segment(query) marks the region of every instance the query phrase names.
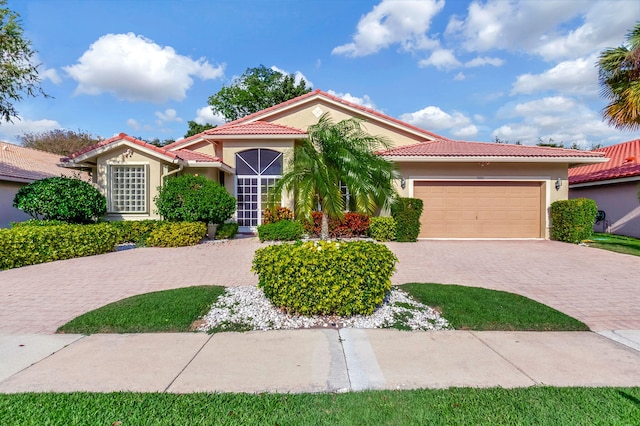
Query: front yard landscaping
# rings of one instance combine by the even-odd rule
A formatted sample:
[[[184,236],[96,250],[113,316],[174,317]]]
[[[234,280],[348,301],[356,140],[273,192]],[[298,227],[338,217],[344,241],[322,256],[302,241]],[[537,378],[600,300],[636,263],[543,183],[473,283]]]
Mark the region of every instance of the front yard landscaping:
[[[380,391],[353,392],[342,394],[221,394],[111,393],[26,394],[0,395],[0,423],[15,425],[51,424],[58,425],[231,425],[264,424],[277,425],[453,425],[481,424],[502,425],[529,425],[550,424],[569,425],[614,424],[625,425],[640,424],[640,387],[626,388],[567,388],[531,387],[514,389],[492,388],[488,389],[458,388],[436,390]]]
[[[181,332],[194,331],[196,327],[213,332],[316,327],[335,327],[394,328],[402,330],[420,329],[427,330],[448,328],[477,330],[552,331],[562,331],[589,330],[586,325],[560,312],[525,297],[510,293],[480,288],[438,284],[411,283],[396,287],[406,292],[405,296],[397,296],[388,303],[369,316],[340,317],[332,316],[305,317],[301,316],[287,316],[267,300],[261,290],[254,287],[229,288],[225,294],[225,287],[213,286],[191,287],[144,294],[125,299],[84,314],[59,328],[58,332],[83,334],[102,333]],[[381,318],[377,323],[376,316]]]

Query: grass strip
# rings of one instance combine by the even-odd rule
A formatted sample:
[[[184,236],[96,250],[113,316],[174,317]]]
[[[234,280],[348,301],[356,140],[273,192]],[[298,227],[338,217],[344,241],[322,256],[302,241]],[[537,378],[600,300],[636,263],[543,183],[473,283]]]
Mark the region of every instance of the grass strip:
[[[567,388],[532,387],[512,389],[493,388],[487,389],[465,388],[409,390],[405,391],[370,391],[340,394],[188,394],[132,393],[0,394],[0,423],[15,425],[45,424],[50,425],[245,425],[249,424],[310,425],[463,425],[471,424],[518,425],[560,424],[564,425],[619,424],[640,424],[640,387],[626,388]]]
[[[443,317],[447,319],[454,328],[460,330],[492,330],[515,331],[586,331],[590,329],[583,323],[561,312],[523,296],[501,291],[455,285],[416,283],[410,283],[399,286],[421,303],[428,305],[440,311]]]
[[[211,306],[224,291],[224,287],[218,286],[196,286],[142,294],[118,301],[86,313],[72,320],[58,329],[58,333],[90,334],[97,333],[134,333],[157,332],[182,332],[191,331],[191,324],[208,312]]]
[[[591,247],[602,249],[619,253],[640,256],[640,239],[618,235],[599,233],[595,233],[590,240],[584,241]]]

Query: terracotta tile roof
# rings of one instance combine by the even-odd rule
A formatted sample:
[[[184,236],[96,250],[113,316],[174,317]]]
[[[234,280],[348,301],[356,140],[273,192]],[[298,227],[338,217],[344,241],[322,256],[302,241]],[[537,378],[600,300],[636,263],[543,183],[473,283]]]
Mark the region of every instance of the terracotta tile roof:
[[[230,123],[211,129],[202,132],[207,135],[306,135],[306,131],[289,126],[262,121],[254,121],[254,122],[234,124]]]
[[[233,125],[249,121],[253,121],[259,117],[282,108],[302,101],[315,96],[321,96],[355,109],[368,113],[384,120],[390,121],[396,124],[426,135],[431,139],[449,140],[447,138],[425,130],[374,110],[330,94],[319,89],[317,89],[297,97],[257,112],[228,123],[225,125]]]
[[[381,155],[393,157],[547,157],[551,158],[556,157],[569,157],[574,158],[578,157],[591,158],[596,158],[604,156],[604,154],[578,150],[534,146],[462,141],[444,140],[434,140],[390,149],[379,153]]]
[[[630,141],[606,147],[596,150],[596,152],[600,152],[611,159],[605,163],[592,164],[569,169],[569,183],[573,184],[598,181],[640,176],[640,139]]]
[[[72,154],[67,158],[62,161],[68,161],[95,150],[110,144],[123,140],[133,143],[137,145],[151,150],[171,158],[175,158],[176,154],[163,147],[159,147],[137,139],[130,136],[124,133],[120,133],[120,134],[108,139],[101,141],[98,143],[80,150]]]
[[[173,152],[176,153],[177,157],[181,159],[186,161],[205,162],[222,162],[222,160],[218,157],[198,152],[187,149],[180,149]]]
[[[56,166],[60,161],[60,156],[39,150],[27,148],[17,145],[4,142],[0,142],[0,180],[23,181],[31,181],[51,177],[55,177],[63,175],[68,176],[72,176],[79,172]]]

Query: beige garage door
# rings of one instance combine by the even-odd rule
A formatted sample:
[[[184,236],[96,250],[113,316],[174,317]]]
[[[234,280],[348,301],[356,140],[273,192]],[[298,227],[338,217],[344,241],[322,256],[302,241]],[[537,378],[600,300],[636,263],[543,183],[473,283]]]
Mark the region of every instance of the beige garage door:
[[[455,182],[415,181],[414,186],[414,197],[422,199],[424,203],[424,209],[421,219],[420,238],[539,238],[541,234],[541,192],[542,184],[538,182]]]

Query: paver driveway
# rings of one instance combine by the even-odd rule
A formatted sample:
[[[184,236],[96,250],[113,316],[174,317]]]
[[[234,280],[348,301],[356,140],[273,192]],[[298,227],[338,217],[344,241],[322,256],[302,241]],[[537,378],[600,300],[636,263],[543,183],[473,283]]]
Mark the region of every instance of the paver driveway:
[[[448,283],[483,287],[519,293],[554,307],[587,323],[594,331],[629,329],[640,329],[640,258],[550,241],[423,241],[416,243],[388,243],[400,260],[393,283],[420,282]],[[61,325],[80,314],[128,296],[153,291],[194,285],[213,284],[231,286],[257,284],[257,277],[249,271],[253,252],[262,245],[253,238],[174,249],[145,248],[31,266],[0,272],[0,334],[52,333]]]

